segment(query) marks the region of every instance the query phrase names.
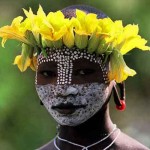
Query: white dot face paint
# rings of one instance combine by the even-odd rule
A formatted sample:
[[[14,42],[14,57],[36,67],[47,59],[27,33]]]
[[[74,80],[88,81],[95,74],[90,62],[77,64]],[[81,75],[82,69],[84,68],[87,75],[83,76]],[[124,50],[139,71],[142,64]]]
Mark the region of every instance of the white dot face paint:
[[[63,125],[72,126],[76,126],[86,121],[90,118],[97,112],[99,111],[107,99],[109,95],[109,90],[106,84],[94,83],[91,83],[87,84],[83,84],[63,85],[54,85],[50,84],[46,85],[36,85],[36,89],[39,96],[44,105],[53,118],[60,124]],[[67,104],[71,104],[77,108],[72,114],[63,114],[57,111],[57,109],[52,109],[63,104],[64,107],[66,103]],[[74,90],[70,90],[70,93],[68,92],[69,90],[67,89],[72,89]],[[81,106],[78,108],[76,107]]]
[[[102,59],[104,59],[104,55],[98,56],[95,55],[97,54],[90,54],[85,50],[81,51],[74,47],[71,50],[65,47],[61,49],[47,49],[47,52],[48,56],[46,59],[41,53],[38,57],[38,65],[39,65],[45,62],[52,62],[52,61],[57,63],[57,82],[54,86],[54,84],[47,83],[46,85],[39,85],[37,81],[37,75],[35,80],[36,88],[37,92],[41,100],[48,111],[51,115],[59,124],[63,125],[72,126],[76,126],[86,121],[90,118],[97,112],[98,112],[106,101],[110,93],[109,93],[107,73],[107,69],[109,69],[103,64],[102,66]],[[103,83],[94,82],[92,83],[76,84],[72,84],[73,65],[73,61],[76,60],[81,59],[83,58],[88,60],[91,62],[98,64],[102,72]],[[84,73],[81,69],[80,74],[84,75]],[[69,113],[66,113],[66,109],[67,111],[74,110]]]
[[[39,65],[46,62],[52,62],[52,61],[57,63],[57,72],[58,76],[57,80],[57,84],[71,84],[72,80],[73,67],[73,63],[75,60],[82,59],[86,59],[90,61],[91,62],[98,64],[100,69],[102,72],[102,77],[105,83],[108,83],[108,74],[107,70],[109,69],[107,67],[104,63],[103,65],[104,55],[96,56],[96,54],[90,54],[86,51],[88,50],[80,50],[75,47],[74,47],[71,49],[69,49],[64,46],[62,49],[58,49],[54,48],[50,49],[46,49],[46,54],[47,52],[48,57],[44,57],[42,54],[42,52],[38,57],[38,64],[37,69]],[[37,83],[37,78],[36,76],[35,83],[36,85]]]

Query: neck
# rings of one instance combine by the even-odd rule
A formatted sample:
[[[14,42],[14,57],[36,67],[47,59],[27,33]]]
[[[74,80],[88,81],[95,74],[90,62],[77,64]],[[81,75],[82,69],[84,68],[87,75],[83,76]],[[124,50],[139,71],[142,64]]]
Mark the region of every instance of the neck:
[[[88,145],[93,143],[99,140],[104,137],[103,134],[108,133],[109,133],[113,130],[114,126],[110,118],[109,112],[108,105],[103,108],[96,114],[94,116],[84,123],[83,123],[80,125],[74,127],[68,126],[60,126],[59,135],[60,137],[76,143],[83,145]]]

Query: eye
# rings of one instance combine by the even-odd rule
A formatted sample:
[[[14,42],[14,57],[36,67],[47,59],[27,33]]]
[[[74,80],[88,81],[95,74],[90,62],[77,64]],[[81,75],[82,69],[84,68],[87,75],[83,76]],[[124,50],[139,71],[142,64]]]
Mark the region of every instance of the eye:
[[[95,70],[91,69],[77,69],[74,73],[74,75],[79,75],[84,76],[85,75],[89,75],[95,72]]]
[[[84,70],[80,70],[79,73],[81,75],[85,75],[85,71]]]
[[[45,77],[56,77],[56,73],[52,71],[48,71],[50,70],[46,71],[40,71],[40,74],[44,76]]]

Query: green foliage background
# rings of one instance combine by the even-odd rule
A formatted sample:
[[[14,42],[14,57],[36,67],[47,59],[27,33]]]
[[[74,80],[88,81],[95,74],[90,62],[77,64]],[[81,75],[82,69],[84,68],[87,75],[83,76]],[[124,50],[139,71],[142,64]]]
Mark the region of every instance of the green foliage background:
[[[8,41],[5,49],[0,46],[0,150],[33,150],[44,144],[54,137],[56,133],[56,123],[49,115],[42,105],[39,104],[39,100],[34,87],[34,79],[35,73],[30,70],[24,73],[20,73],[16,66],[13,65],[13,61],[15,56],[20,53],[20,44],[14,41]],[[125,58],[128,65],[136,70],[138,74],[133,78],[129,78],[126,83],[127,99],[127,108],[125,112],[118,112],[115,108],[113,100],[111,100],[110,111],[113,121],[125,132],[149,147],[150,147],[150,116],[149,118],[150,110],[149,108],[150,104],[150,91],[149,93],[150,85],[150,52],[142,52],[135,50],[125,57]],[[70,5],[77,4],[85,4],[93,6],[101,10],[114,20],[123,19],[124,24],[131,23],[138,24],[140,28],[140,34],[149,41],[147,45],[150,45],[150,1],[148,0],[73,0],[14,0],[16,1],[8,0],[0,0],[0,26],[10,24],[13,18],[23,14],[22,8],[29,9],[27,8],[32,7],[35,13],[36,12],[40,3],[46,12],[58,10]]]

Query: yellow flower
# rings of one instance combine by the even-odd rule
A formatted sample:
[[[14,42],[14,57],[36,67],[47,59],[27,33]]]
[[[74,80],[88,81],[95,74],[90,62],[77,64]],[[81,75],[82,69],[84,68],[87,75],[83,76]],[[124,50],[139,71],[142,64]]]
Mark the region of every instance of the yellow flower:
[[[123,57],[119,51],[115,50],[114,50],[110,56],[110,70],[108,74],[109,79],[110,81],[114,80],[119,83],[127,79],[128,76],[133,76],[137,73],[134,70],[129,68],[124,61]]]
[[[137,25],[126,25],[128,26],[124,27],[124,30],[121,35],[118,36],[117,42],[118,42],[116,46],[120,51],[122,55],[126,54],[126,53],[135,48],[137,48],[143,50],[150,50],[150,47],[144,45],[148,42],[146,40],[141,38],[142,37],[138,35],[138,33],[139,29]]]
[[[20,17],[15,18],[12,23],[11,26],[5,26],[1,28],[0,29],[0,37],[1,37],[3,38],[2,43],[3,48],[4,46],[4,45],[7,39],[14,39],[30,45],[31,43],[26,39],[25,34],[25,33],[20,30],[21,21],[23,20],[23,17],[19,16]]]
[[[139,29],[137,25],[128,25],[124,27],[121,20],[113,21],[109,18],[97,19],[97,15],[93,13],[86,14],[86,13],[80,10],[76,10],[76,18],[65,18],[62,11],[50,12],[47,16],[40,5],[36,14],[35,15],[30,7],[29,11],[23,9],[26,16],[25,20],[23,22],[23,17],[19,16],[13,20],[11,25],[0,28],[0,37],[2,37],[2,45],[3,47],[7,39],[14,39],[22,42],[22,54],[16,57],[14,63],[18,65],[18,66],[21,71],[25,71],[29,67],[34,70],[36,69],[36,63],[37,59],[34,55],[34,49],[41,49],[44,54],[45,50],[44,47],[54,47],[58,48],[64,45],[70,48],[76,45],[80,50],[86,48],[89,53],[105,54],[106,58],[110,55],[110,70],[108,75],[110,80],[116,80],[116,82],[121,82],[127,78],[128,76],[132,76],[136,74],[136,72],[128,67],[124,62],[123,55],[135,48],[138,48],[142,50],[150,50],[150,47],[146,46],[147,41],[138,35]]]
[[[32,58],[27,57],[25,61],[24,60],[22,55],[17,55],[19,56],[16,56],[14,61],[14,65],[17,65],[20,71],[22,72],[26,71],[26,70],[29,66],[34,72],[36,70],[37,64],[37,58],[35,56]]]
[[[97,15],[92,13],[87,14],[84,12],[80,10],[76,10],[76,17],[75,32],[79,35],[89,35],[93,33],[97,27],[98,26],[98,22]]]
[[[107,53],[111,54],[109,53],[111,53],[110,50],[112,51],[112,47],[116,47],[114,46],[115,44],[116,38],[118,37],[118,33],[119,35],[122,31],[123,30],[122,21],[117,21],[113,22],[110,18],[105,18],[103,19],[99,19],[99,26],[101,29],[101,33],[99,33],[100,37],[99,40],[99,44],[96,51],[98,54]]]
[[[36,67],[36,59],[34,55],[33,57],[33,54],[34,48],[28,45],[23,43],[22,46],[22,54],[17,56],[16,57],[14,63],[14,64],[18,65],[18,69],[19,68],[21,72],[24,72],[30,65],[31,69],[35,70],[36,69],[35,65]]]
[[[111,24],[106,25],[108,24],[104,24],[107,26],[105,28],[107,29],[103,31],[105,34],[105,31],[107,36],[104,37],[107,44],[108,43],[110,44],[114,47],[116,47],[117,43],[118,35],[119,37],[121,33],[122,35],[123,29],[124,31],[123,25],[121,20],[118,20],[114,22],[111,22],[110,20],[107,22]]]
[[[76,16],[74,24],[75,26],[75,30],[74,28],[75,34],[75,43],[78,48],[82,49],[87,47],[88,43],[88,36],[93,34],[97,29],[98,32],[98,22],[97,15],[92,13],[87,14],[84,12],[80,10],[76,10]],[[90,43],[90,45],[88,47],[90,48],[88,48],[90,52],[93,52],[93,48]]]
[[[40,44],[41,40],[40,42],[41,38],[40,40],[40,27],[43,23],[42,24],[43,20],[47,19],[46,18],[46,16],[41,6],[39,6],[39,8],[37,12],[37,15],[33,14],[32,9],[30,8],[28,13],[28,11],[24,9],[24,12],[27,18],[25,20],[22,24],[28,28],[28,30],[32,31],[33,34],[35,39],[39,46],[40,46],[41,42]]]
[[[65,19],[64,16],[61,11],[58,11],[54,13],[52,12],[51,12],[48,14],[46,19],[44,20],[43,21],[41,25],[40,23],[39,31],[40,29],[40,34],[41,34],[43,38],[48,40],[55,41],[60,40],[66,32],[67,31],[66,26],[66,25],[69,21],[69,19]]]
[[[36,71],[37,67],[37,60],[36,56],[34,56],[31,58],[30,67],[33,71]]]
[[[99,54],[105,53],[107,51],[109,44],[110,46],[109,42],[112,40],[113,36],[112,37],[113,33],[111,33],[113,29],[114,23],[110,18],[105,18],[103,19],[99,19],[98,22],[98,26],[96,28],[94,33],[92,34],[91,35],[91,36],[88,42],[88,51],[91,52],[95,52]]]
[[[109,32],[112,32],[112,29],[114,25],[114,22],[109,18],[105,18],[103,19],[99,19],[98,24],[98,25],[101,29],[101,34],[107,35],[111,33]]]
[[[23,55],[19,55],[17,56],[16,56],[14,61],[14,65],[17,65],[21,72],[23,72],[29,67],[31,63],[31,60],[28,56],[24,62],[24,60],[22,56]]]
[[[63,36],[63,43],[69,48],[73,47],[74,45],[74,41],[75,39],[74,34],[74,30],[75,18],[72,18],[66,25],[66,29],[67,29],[65,34]]]

